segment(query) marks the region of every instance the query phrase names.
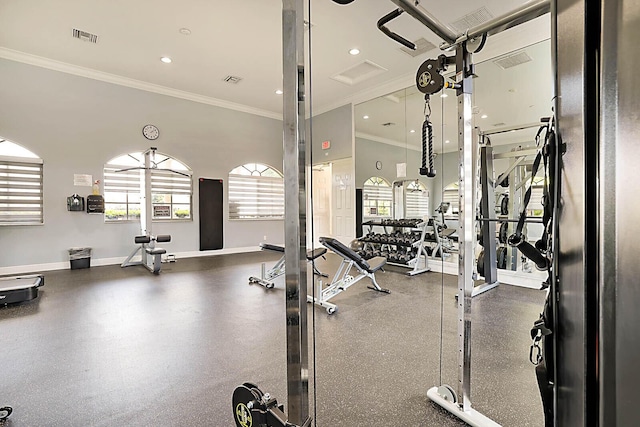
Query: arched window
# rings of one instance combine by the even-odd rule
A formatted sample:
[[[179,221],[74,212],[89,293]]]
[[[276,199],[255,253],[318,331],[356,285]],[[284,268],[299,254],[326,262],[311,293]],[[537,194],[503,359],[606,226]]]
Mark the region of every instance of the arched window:
[[[365,219],[370,218],[391,218],[392,190],[390,183],[382,177],[371,177],[364,182],[363,189],[363,207]]]
[[[43,224],[43,162],[36,154],[17,144],[0,137],[0,225],[26,225]]]
[[[229,177],[229,219],[235,220],[284,219],[284,181],[281,173],[269,166],[257,163],[249,163],[230,170]]]
[[[429,216],[429,193],[425,185],[417,179],[407,185],[406,202],[406,218],[422,218],[425,216]]]
[[[151,176],[152,218],[156,220],[192,220],[192,181],[191,170],[184,164],[178,160],[167,155],[155,152],[155,164],[152,165]],[[109,161],[104,168],[105,222],[114,222],[140,219],[141,173],[145,172],[135,168],[144,166],[144,152],[135,152],[116,157]],[[172,171],[182,172],[180,174]]]
[[[443,193],[442,202],[446,202],[450,203],[449,210],[444,215],[457,215],[459,212],[459,182],[453,182],[445,187]]]

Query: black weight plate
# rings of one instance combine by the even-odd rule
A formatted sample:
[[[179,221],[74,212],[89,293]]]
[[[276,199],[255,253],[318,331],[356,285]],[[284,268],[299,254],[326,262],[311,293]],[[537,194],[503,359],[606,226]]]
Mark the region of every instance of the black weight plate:
[[[261,399],[260,391],[256,387],[254,391],[251,383],[245,383],[245,384],[237,387],[233,394],[232,405],[236,427],[246,427],[254,424],[253,416],[250,409],[246,405],[252,401]]]
[[[505,247],[499,247],[497,253],[497,267],[500,269],[506,269],[507,261],[507,248]]]
[[[501,214],[504,215],[508,215],[509,211],[509,197],[508,195],[504,195],[501,200],[500,209]]]
[[[501,243],[505,243],[507,242],[508,224],[507,222],[502,222],[500,223],[499,234],[499,242]]]
[[[438,61],[434,59],[429,59],[420,66],[416,75],[416,85],[419,91],[425,94],[434,94],[440,91],[444,86],[444,79],[438,70]]]
[[[479,255],[477,261],[477,270],[479,275],[484,277],[484,250],[482,250]]]
[[[482,232],[481,232],[477,234],[477,241],[480,246],[484,246],[483,241],[483,236]]]

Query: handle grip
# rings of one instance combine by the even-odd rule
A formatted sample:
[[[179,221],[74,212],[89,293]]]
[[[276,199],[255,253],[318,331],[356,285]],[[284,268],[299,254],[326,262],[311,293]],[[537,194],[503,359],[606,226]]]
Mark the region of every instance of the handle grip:
[[[520,236],[514,234],[509,237],[508,242],[509,246],[515,247],[526,257],[535,263],[536,267],[540,270],[547,270],[549,267],[549,260],[539,251],[532,245]]]
[[[399,8],[378,19],[377,26],[379,30],[392,39],[397,42],[412,50],[416,50],[416,45],[412,42],[397,34],[388,29],[385,25],[389,22],[398,17],[405,11]]]

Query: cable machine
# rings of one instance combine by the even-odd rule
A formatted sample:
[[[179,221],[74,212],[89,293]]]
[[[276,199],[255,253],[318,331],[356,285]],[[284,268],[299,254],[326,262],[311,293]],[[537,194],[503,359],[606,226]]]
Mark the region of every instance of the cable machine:
[[[139,246],[134,249],[121,265],[121,268],[138,265],[142,265],[154,274],[159,274],[161,267],[161,259],[162,255],[166,254],[166,250],[162,248],[156,247],[156,243],[171,242],[171,235],[153,235],[152,230],[153,207],[152,202],[152,171],[157,169],[160,162],[156,161],[156,147],[151,147],[143,153],[143,162],[140,166],[122,169],[116,172],[124,172],[134,170],[140,170],[140,196],[141,200],[140,207],[140,217],[141,235],[135,236],[134,241]],[[170,169],[162,169],[186,177],[191,176],[182,172]],[[138,261],[131,261],[139,252],[141,259]]]
[[[312,421],[309,416],[307,322],[306,302],[307,288],[306,249],[306,208],[301,195],[305,187],[305,172],[306,156],[304,108],[304,47],[303,28],[304,0],[283,0],[284,153],[285,197],[285,227],[287,358],[287,414],[283,405],[251,383],[244,383],[235,390],[232,401],[235,422],[237,427],[256,425],[271,427],[310,426]],[[413,43],[386,28],[385,24],[406,12],[443,39],[442,49],[455,49],[455,56],[441,55],[422,64],[416,77],[417,86],[424,94],[427,105],[430,97],[444,88],[456,90],[458,106],[459,186],[460,202],[459,226],[458,333],[459,340],[457,392],[446,384],[428,389],[427,397],[457,417],[473,426],[499,426],[495,422],[471,408],[470,394],[471,366],[471,306],[473,287],[476,205],[475,201],[474,150],[472,132],[473,53],[482,49],[488,37],[547,13],[550,9],[550,0],[531,2],[458,35],[454,33],[418,5],[415,0],[390,0],[399,7],[379,20],[378,28],[389,37],[411,49],[416,49]],[[427,176],[434,174],[432,146],[423,137],[423,152],[421,170]],[[455,82],[445,82],[442,73],[449,65],[455,65]],[[332,0],[345,6],[355,0]]]

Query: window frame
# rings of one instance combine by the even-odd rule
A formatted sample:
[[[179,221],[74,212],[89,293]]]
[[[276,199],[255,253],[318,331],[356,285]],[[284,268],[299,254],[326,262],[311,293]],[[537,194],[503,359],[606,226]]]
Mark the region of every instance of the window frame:
[[[228,200],[228,210],[227,217],[229,221],[279,221],[284,220],[284,211],[285,207],[284,198],[284,176],[279,170],[265,163],[249,162],[233,168],[228,174],[227,188]],[[276,195],[275,200],[268,200],[260,201],[259,189],[261,186],[267,194]],[[238,195],[246,196],[248,194],[255,199],[253,205],[242,202]],[[242,186],[243,181],[247,183],[254,180],[255,184],[248,189],[244,190],[238,190],[237,188]],[[240,215],[240,209],[248,209],[253,209],[254,215]],[[272,206],[270,212],[260,213],[261,207]],[[242,167],[249,173],[234,173],[234,171],[241,170]],[[264,176],[265,173],[274,174],[278,176]],[[277,211],[281,209],[281,214]]]
[[[140,222],[140,214],[132,216],[130,206],[141,206],[141,198],[129,200],[131,194],[140,195],[140,174],[144,171],[129,164],[118,164],[117,160],[127,156],[137,160],[140,167],[144,162],[144,152],[134,152],[120,155],[113,158],[103,166],[103,194],[105,201],[105,209],[104,220],[105,224]],[[172,174],[169,168],[158,166],[157,169],[151,171],[151,180],[152,184],[151,195],[152,222],[186,222],[193,221],[194,214],[193,209],[193,172],[185,163],[174,157],[157,151],[156,155],[164,158],[156,163],[160,166],[167,161],[177,162],[180,167],[180,171],[188,176],[176,178],[177,182],[184,181],[185,189],[187,178],[189,182],[187,192],[171,191],[175,185],[167,177],[178,177],[178,174]],[[108,205],[125,205],[125,219],[110,219],[107,215]],[[154,217],[153,212],[154,207],[154,206],[170,205],[171,218],[162,218]],[[189,217],[174,217],[175,213],[174,206],[189,206]],[[125,194],[126,201],[122,202],[109,201],[109,193],[114,194]],[[189,195],[189,203],[174,202],[172,198],[177,195]],[[152,202],[156,195],[169,195],[171,200],[167,202]],[[158,192],[153,190],[167,190],[168,187],[169,191]],[[169,186],[160,186],[169,182]],[[119,180],[115,177],[124,177]],[[117,189],[122,191],[113,191]]]
[[[364,220],[379,219],[391,219],[393,216],[393,189],[392,184],[383,177],[377,176],[373,176],[364,181],[362,191],[363,189],[363,206],[363,216]],[[375,192],[374,196],[379,196],[382,189],[388,190],[388,199],[376,197],[374,199],[370,199],[370,193],[375,188]],[[379,214],[381,206],[380,206],[380,202],[387,202],[389,206],[382,206],[384,208],[388,209],[388,215],[383,215]],[[377,214],[371,214],[371,208],[375,207]],[[375,206],[370,206],[369,204],[372,200],[375,202]]]

